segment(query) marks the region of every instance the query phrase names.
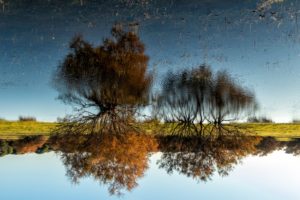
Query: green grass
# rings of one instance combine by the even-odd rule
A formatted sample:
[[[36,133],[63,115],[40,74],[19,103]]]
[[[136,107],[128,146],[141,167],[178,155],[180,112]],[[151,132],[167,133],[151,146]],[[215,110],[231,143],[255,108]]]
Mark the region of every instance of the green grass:
[[[51,131],[57,124],[58,123],[42,122],[36,122],[32,121],[28,122],[10,121],[0,121],[0,139],[16,139],[24,137],[24,136],[41,135],[49,136],[51,132]]]
[[[51,134],[51,130],[56,127],[59,123],[41,122],[30,122],[8,121],[0,121],[0,139],[16,139],[21,138],[25,136],[38,135],[43,135],[48,136]],[[283,140],[290,138],[300,138],[300,124],[272,124],[254,123],[250,124],[246,123],[244,124],[239,124],[242,128],[246,128],[250,132],[251,132],[260,136],[272,136],[277,138]],[[152,129],[157,129],[159,125],[157,124],[145,123],[147,124],[142,125],[148,134],[153,133]]]
[[[278,138],[283,138],[281,139],[288,138],[299,138],[300,136],[300,124],[284,123],[265,123],[267,124],[261,123],[255,123],[251,124],[247,123],[248,124],[241,124],[242,127],[246,127],[250,132],[253,132],[260,136],[270,136]]]

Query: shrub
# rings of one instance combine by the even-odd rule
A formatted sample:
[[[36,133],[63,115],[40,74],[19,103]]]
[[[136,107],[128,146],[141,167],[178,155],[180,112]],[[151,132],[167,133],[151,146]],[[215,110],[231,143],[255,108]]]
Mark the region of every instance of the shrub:
[[[4,156],[10,154],[14,153],[13,152],[13,147],[9,145],[9,143],[5,141],[1,141],[0,144],[0,156]]]
[[[19,121],[22,122],[36,122],[37,121],[35,117],[29,116],[19,116]]]
[[[292,123],[296,124],[300,124],[300,119],[294,119],[293,118]]]
[[[257,117],[256,116],[248,118],[247,122],[252,123],[274,123],[273,120],[264,116],[262,117]]]
[[[66,117],[60,118],[62,117],[57,117],[56,121],[59,123],[64,123],[69,122],[68,118]]]

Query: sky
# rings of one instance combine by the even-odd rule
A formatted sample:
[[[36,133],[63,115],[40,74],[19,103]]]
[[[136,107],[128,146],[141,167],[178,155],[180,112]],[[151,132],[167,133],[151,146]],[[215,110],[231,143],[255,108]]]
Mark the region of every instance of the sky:
[[[100,184],[91,177],[86,177],[79,180],[80,184],[70,184],[71,180],[65,176],[66,170],[58,156],[53,153],[35,154],[28,154],[20,156],[10,155],[1,158],[0,162],[1,188],[1,198],[6,199],[59,200],[71,199],[75,200],[80,199],[128,199],[132,200],[139,199],[174,199],[228,199],[233,200],[237,199],[254,200],[252,199],[275,200],[294,200],[300,197],[298,184],[300,176],[299,172],[300,158],[281,151],[276,151],[266,156],[250,156],[244,159],[229,172],[229,176],[219,176],[216,172],[212,179],[206,182],[198,181],[197,180],[179,173],[175,170],[172,175],[168,174],[164,168],[159,168],[157,162],[160,158],[160,154],[155,154],[150,158],[149,167],[145,172],[145,176],[141,177],[137,180],[138,186],[129,192],[121,191],[125,193],[121,198],[117,196],[111,196],[107,191],[107,185]],[[22,167],[19,166],[22,161]]]
[[[20,116],[33,116],[42,121],[54,121],[59,117],[72,113],[72,107],[57,100],[58,94],[51,84],[53,73],[68,51],[69,41],[76,35],[81,34],[87,40],[96,45],[101,44],[103,38],[109,37],[111,28],[116,22],[126,24],[137,31],[146,47],[146,53],[150,56],[149,69],[155,72],[155,79],[154,90],[158,90],[163,76],[170,71],[177,71],[187,68],[192,68],[204,63],[209,64],[213,70],[227,70],[239,83],[255,92],[260,108],[257,114],[270,117],[277,122],[286,122],[300,118],[300,51],[299,17],[300,3],[295,0],[201,0],[113,0],[109,1],[101,0],[67,0],[63,1],[55,0],[5,0],[0,3],[0,117],[11,120],[15,120]]]

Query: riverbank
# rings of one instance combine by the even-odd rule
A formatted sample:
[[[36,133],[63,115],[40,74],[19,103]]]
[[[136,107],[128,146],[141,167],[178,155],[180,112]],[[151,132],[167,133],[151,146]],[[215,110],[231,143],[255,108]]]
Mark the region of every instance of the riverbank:
[[[30,122],[8,121],[0,121],[0,139],[18,139],[27,136],[37,135],[50,136],[51,132],[59,123],[43,122],[33,122],[35,121]],[[253,134],[257,134],[259,136],[269,136],[283,139],[286,138],[296,138],[300,137],[300,124],[286,123],[250,123],[242,123],[240,124],[235,124],[242,128],[242,129],[246,129],[249,133]],[[157,124],[146,123],[148,124],[142,125],[146,131],[146,132],[150,134],[154,132],[153,130],[159,129]],[[151,128],[154,127],[154,129]]]

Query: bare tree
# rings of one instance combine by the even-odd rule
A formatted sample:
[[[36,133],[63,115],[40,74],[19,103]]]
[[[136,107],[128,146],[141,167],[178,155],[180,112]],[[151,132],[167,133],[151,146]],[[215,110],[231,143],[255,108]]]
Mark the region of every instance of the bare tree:
[[[208,96],[211,85],[212,73],[209,67],[205,65],[202,65],[197,68],[190,71],[189,70],[185,70],[177,74],[173,73],[169,73],[165,79],[163,85],[162,92],[158,95],[157,102],[157,111],[160,117],[166,122],[171,122],[176,124],[174,128],[174,133],[185,135],[198,132],[197,125],[196,127],[195,123],[202,125],[205,120],[206,116],[206,112],[205,108],[208,103]]]
[[[225,121],[233,121],[238,119],[249,112],[256,109],[256,102],[254,94],[249,90],[241,86],[225,71],[220,71],[214,74],[208,65],[202,65],[191,70],[184,70],[176,74],[172,73],[169,73],[164,80],[162,90],[158,96],[157,94],[157,103],[156,108],[158,115],[163,120],[166,122],[172,122],[172,134],[190,135],[194,133],[198,134],[203,134],[205,126],[203,124],[206,122],[220,127]]]
[[[209,99],[210,105],[210,117],[213,121],[213,123],[217,125],[221,125],[225,121],[232,121],[237,120],[244,114],[250,113],[255,110],[257,106],[254,94],[247,89],[241,86],[236,82],[232,78],[226,71],[217,72],[217,73],[213,81],[213,84],[211,89],[210,100]]]

